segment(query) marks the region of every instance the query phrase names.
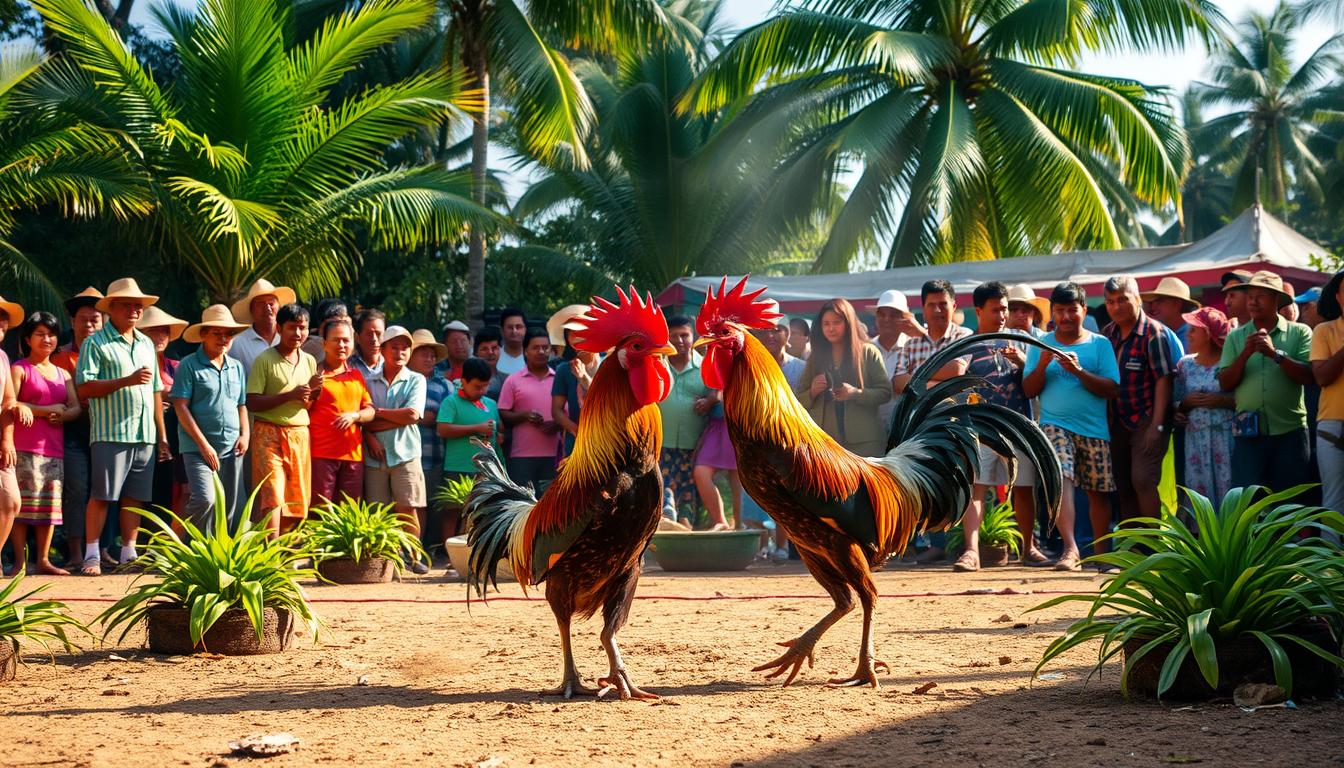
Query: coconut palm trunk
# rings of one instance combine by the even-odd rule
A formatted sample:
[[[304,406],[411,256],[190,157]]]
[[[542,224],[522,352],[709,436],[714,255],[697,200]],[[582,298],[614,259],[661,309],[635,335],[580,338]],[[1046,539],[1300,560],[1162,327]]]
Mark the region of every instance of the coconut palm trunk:
[[[466,64],[479,95],[482,110],[474,116],[472,127],[472,198],[483,207],[486,201],[489,148],[489,124],[491,103],[489,63],[484,47],[477,45],[468,50]],[[485,234],[480,227],[471,226],[469,236],[466,315],[473,331],[478,330],[484,323],[485,266],[487,254]]]

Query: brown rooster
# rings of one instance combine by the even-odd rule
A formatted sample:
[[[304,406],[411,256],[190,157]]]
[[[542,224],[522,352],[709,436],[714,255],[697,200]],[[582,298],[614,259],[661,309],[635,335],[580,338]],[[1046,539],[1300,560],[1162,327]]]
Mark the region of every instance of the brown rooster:
[[[612,351],[598,368],[584,400],[574,450],[540,500],[510,480],[492,448],[483,443],[475,461],[480,471],[464,508],[470,550],[468,582],[481,596],[494,581],[498,562],[507,558],[523,589],[546,582],[545,595],[559,626],[563,656],[563,682],[547,694],[565,696],[617,692],[621,698],[657,699],[631,682],[614,637],[627,619],[641,569],[640,560],[661,518],[663,485],[658,463],[663,425],[657,404],[671,391],[672,379],[664,358],[673,352],[664,316],[650,297],[644,301],[632,287],[628,296],[618,288],[619,305],[597,297],[586,315],[571,322],[571,342],[579,349],[600,353]],[[610,664],[608,676],[599,679],[597,690],[584,687],[576,668],[569,638],[572,617],[588,618],[601,608],[603,615],[602,643]]]
[[[870,459],[849,453],[818,427],[794,395],[773,356],[746,330],[770,327],[779,314],[772,311],[773,303],[755,300],[765,289],[745,293],[746,278],[729,291],[724,280],[716,294],[711,290],[697,320],[700,347],[706,350],[701,372],[706,385],[722,391],[724,411],[743,486],[787,533],[810,572],[834,600],[835,608],[798,638],[780,644],[789,650],[752,671],[771,671],[770,679],[787,673],[786,686],[795,679],[805,661],[811,667],[815,643],[830,627],[853,609],[855,591],[864,614],[857,671],[849,678],[830,680],[831,685],[878,687],[877,669],[890,669],[873,655],[872,620],[877,593],[870,571],[902,551],[913,534],[922,529],[942,529],[952,524],[966,507],[978,462],[978,444],[982,441],[1000,455],[1012,457],[1011,445],[1021,445],[1037,467],[1051,511],[1057,508],[1061,488],[1060,467],[1048,440],[1034,423],[1007,408],[950,400],[981,381],[970,377],[955,378],[925,389],[932,374],[976,344],[996,340],[1036,342],[1017,335],[983,334],[948,344],[920,367],[896,405],[885,456]]]

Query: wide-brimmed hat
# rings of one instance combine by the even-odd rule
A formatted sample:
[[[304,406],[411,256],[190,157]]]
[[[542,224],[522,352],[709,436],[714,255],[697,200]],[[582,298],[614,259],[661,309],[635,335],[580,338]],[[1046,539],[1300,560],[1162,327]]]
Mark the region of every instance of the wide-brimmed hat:
[[[1293,295],[1285,290],[1282,278],[1274,272],[1263,270],[1254,273],[1246,283],[1229,286],[1225,291],[1246,290],[1253,288],[1262,288],[1278,294],[1278,306],[1282,307],[1293,302]]]
[[[1025,284],[1017,284],[1009,287],[1007,300],[1010,309],[1013,303],[1026,303],[1033,307],[1038,313],[1037,325],[1044,327],[1046,320],[1051,317],[1049,299],[1042,297],[1037,297],[1032,288]]]
[[[3,310],[8,318],[10,327],[15,328],[24,322],[25,318],[25,314],[22,306],[17,303],[6,300],[0,297],[0,310]]]
[[[263,296],[275,296],[279,305],[283,306],[295,302],[297,298],[295,293],[291,288],[274,285],[266,279],[258,279],[252,285],[244,296],[233,303],[231,309],[234,320],[251,324],[251,303],[255,298]]]
[[[1344,270],[1340,270],[1334,274],[1324,287],[1320,288],[1320,295],[1317,305],[1317,313],[1323,320],[1335,320],[1341,318],[1341,307],[1338,300],[1339,288],[1344,279]]]
[[[229,308],[222,304],[213,304],[203,310],[200,322],[186,328],[182,335],[183,339],[189,343],[201,343],[204,329],[210,327],[222,328],[235,334],[249,327],[247,323],[240,323],[235,320]]]
[[[777,329],[781,327],[788,331],[791,319],[787,314],[782,313],[780,306],[776,300],[772,299],[765,300],[767,306],[763,309],[763,314],[768,314],[772,313],[778,315],[774,321],[774,325]]]
[[[437,341],[433,333],[427,329],[416,329],[411,334],[412,343],[411,354],[413,355],[418,348],[425,347],[430,347],[435,350],[436,362],[441,361],[447,357],[447,349],[445,345]]]
[[[879,308],[892,308],[907,314],[910,313],[907,297],[901,292],[895,289],[884,291],[880,295],[875,303],[867,307],[868,310],[874,311]],[[778,311],[777,305],[775,311]]]
[[[170,335],[170,341],[178,339],[189,325],[188,321],[177,318],[157,307],[151,306],[145,309],[135,327],[142,331],[149,328],[164,327],[168,328]]]
[[[546,323],[546,329],[552,345],[561,346],[565,345],[564,332],[567,324],[586,313],[589,308],[587,305],[575,304],[564,307],[553,314]]]
[[[78,293],[64,300],[63,304],[67,311],[69,316],[73,318],[80,308],[87,307],[96,307],[99,300],[105,297],[102,292],[91,286],[89,286]]]
[[[1184,311],[1191,312],[1201,307],[1200,303],[1192,299],[1189,286],[1179,278],[1169,276],[1161,279],[1154,290],[1140,293],[1140,297],[1143,301],[1148,302],[1161,298],[1175,298],[1182,301]]]
[[[1210,307],[1202,307],[1192,312],[1183,313],[1182,317],[1188,325],[1200,327],[1206,330],[1215,346],[1221,348],[1232,326],[1228,317],[1220,310]]]
[[[149,307],[156,303],[159,297],[143,293],[134,278],[123,278],[114,281],[110,284],[105,296],[97,301],[95,305],[100,312],[108,312],[112,301],[122,299],[135,299],[144,307]]]
[[[409,330],[402,326],[396,325],[386,326],[380,342],[380,346],[386,344],[390,341],[397,338],[404,338],[414,347],[414,338]]]

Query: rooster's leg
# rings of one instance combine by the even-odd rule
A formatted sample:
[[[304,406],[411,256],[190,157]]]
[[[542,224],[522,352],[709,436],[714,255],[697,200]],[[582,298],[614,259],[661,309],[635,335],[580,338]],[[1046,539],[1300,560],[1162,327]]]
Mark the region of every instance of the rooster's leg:
[[[799,553],[813,575],[831,596],[836,606],[815,625],[793,640],[778,643],[789,650],[772,661],[753,668],[753,672],[768,671],[767,679],[772,679],[788,673],[783,685],[787,687],[795,680],[805,662],[810,669],[813,665],[813,655],[815,644],[828,629],[853,609],[854,601],[850,588],[840,573],[822,558],[804,551]]]
[[[875,689],[879,687],[877,676],[878,669],[890,674],[890,667],[886,662],[876,659],[872,639],[872,622],[876,597],[875,587],[870,578],[865,574],[858,591],[863,613],[862,637],[857,669],[851,677],[843,679],[834,679],[827,681],[829,685],[839,687],[852,687],[865,685]]]
[[[601,642],[608,655],[610,666],[609,674],[597,681],[599,698],[614,690],[622,700],[636,699],[643,700],[655,700],[660,698],[655,694],[642,690],[632,682],[626,669],[615,639],[617,633],[627,620],[638,577],[638,570],[627,576],[625,583],[612,594],[603,606],[604,627],[601,636]]]
[[[541,696],[559,696],[568,699],[578,696],[596,695],[597,691],[583,685],[573,658],[570,631],[570,622],[573,610],[571,602],[566,597],[567,590],[562,586],[563,578],[557,578],[548,583],[547,597],[556,619],[560,635],[563,655],[563,680],[557,687],[541,692]]]

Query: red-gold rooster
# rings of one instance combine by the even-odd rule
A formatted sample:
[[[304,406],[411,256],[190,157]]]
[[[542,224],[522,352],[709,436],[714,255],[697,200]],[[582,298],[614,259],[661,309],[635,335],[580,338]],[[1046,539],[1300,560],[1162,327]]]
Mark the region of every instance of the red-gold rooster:
[[[485,444],[475,460],[480,472],[464,510],[471,550],[468,580],[480,595],[494,579],[498,562],[506,558],[524,589],[546,582],[545,595],[559,626],[563,655],[562,683],[547,694],[565,696],[616,692],[622,698],[657,699],[631,682],[614,637],[627,619],[641,569],[640,560],[661,518],[663,484],[657,462],[661,446],[662,424],[657,404],[671,392],[672,378],[664,358],[673,352],[665,319],[651,297],[642,299],[632,286],[628,296],[618,288],[619,305],[597,297],[587,314],[572,323],[571,342],[579,349],[600,353],[611,351],[596,372],[583,404],[574,450],[539,502],[531,491],[511,482],[494,451]],[[595,690],[584,686],[576,669],[570,642],[570,619],[590,617],[601,608],[604,622],[601,638],[611,668]]]
[[[978,445],[981,441],[1001,455],[1012,457],[1011,445],[1021,446],[1036,464],[1051,511],[1057,507],[1061,488],[1060,467],[1046,437],[1033,422],[1008,409],[983,403],[957,403],[950,399],[981,381],[963,376],[926,388],[931,374],[983,341],[1009,340],[1034,344],[1036,340],[1008,334],[983,334],[948,344],[919,368],[896,406],[885,457],[867,458],[851,454],[818,427],[794,395],[773,356],[746,330],[770,327],[777,315],[768,301],[755,301],[765,289],[745,293],[746,278],[729,291],[724,280],[717,294],[711,290],[697,320],[698,346],[706,350],[701,372],[706,385],[722,391],[725,416],[744,489],[784,528],[810,572],[834,600],[835,608],[798,638],[781,644],[789,650],[753,671],[771,670],[770,679],[787,673],[785,686],[794,681],[804,663],[812,664],[814,646],[825,631],[853,609],[855,591],[864,614],[857,670],[851,677],[829,681],[834,685],[878,685],[877,670],[888,666],[875,658],[871,630],[877,593],[870,571],[901,551],[916,531],[951,526],[966,507],[978,462]]]

